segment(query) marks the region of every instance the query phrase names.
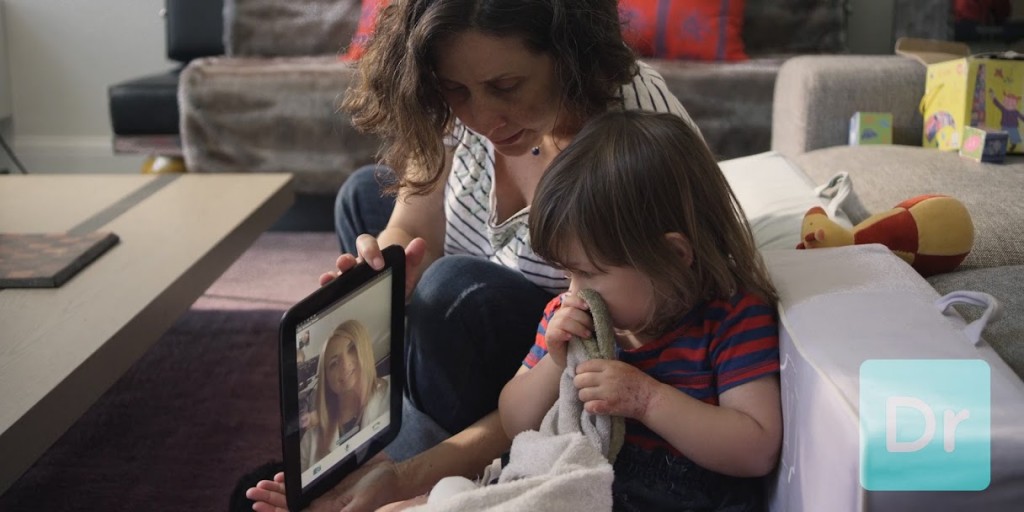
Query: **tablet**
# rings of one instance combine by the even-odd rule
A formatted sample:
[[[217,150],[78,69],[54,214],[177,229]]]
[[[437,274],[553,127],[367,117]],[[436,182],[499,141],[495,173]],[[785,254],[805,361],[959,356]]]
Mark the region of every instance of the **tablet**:
[[[313,500],[326,492],[376,454],[395,438],[401,426],[401,406],[404,383],[404,301],[405,273],[404,250],[399,245],[383,249],[385,267],[378,272],[366,264],[360,264],[314,292],[287,311],[281,320],[279,349],[282,422],[282,440],[287,501],[290,510],[303,510]]]

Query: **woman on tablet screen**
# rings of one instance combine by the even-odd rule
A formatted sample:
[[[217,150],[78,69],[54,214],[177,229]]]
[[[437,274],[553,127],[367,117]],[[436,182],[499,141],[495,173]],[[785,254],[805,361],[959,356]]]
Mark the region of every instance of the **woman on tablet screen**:
[[[302,472],[321,459],[357,432],[390,410],[389,376],[378,377],[369,333],[363,324],[355,320],[348,320],[338,325],[323,346],[317,368],[317,381],[314,400],[317,420],[303,433],[300,444]]]

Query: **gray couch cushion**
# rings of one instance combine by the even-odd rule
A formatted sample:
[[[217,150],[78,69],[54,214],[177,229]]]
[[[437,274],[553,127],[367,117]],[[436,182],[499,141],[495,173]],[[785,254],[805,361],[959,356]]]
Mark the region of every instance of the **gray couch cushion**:
[[[1024,295],[1024,266],[1007,266],[992,268],[960,271],[931,277],[927,280],[941,295],[957,290],[969,290],[985,292],[997,298],[1003,307],[1003,319],[989,323],[982,336],[1019,376],[1024,380]],[[967,322],[971,322],[980,317],[983,312],[981,307],[954,306]]]
[[[353,36],[360,17],[361,9],[361,0],[225,0],[224,13],[224,43],[226,54],[232,56],[285,56],[336,55],[348,46]]]
[[[844,171],[850,173],[854,191],[842,207],[856,225],[870,214],[888,210],[903,200],[923,194],[946,194],[962,201],[971,214],[975,230],[974,247],[960,268],[964,269],[1024,264],[1024,205],[1019,198],[1024,186],[1024,158],[1014,157],[1005,164],[980,164],[951,153],[911,146],[838,146],[809,152],[793,158],[794,163],[820,185],[836,172]]]
[[[262,59],[250,58],[215,57],[193,60],[182,73],[179,97],[181,113],[183,153],[188,169],[199,172],[294,172],[296,192],[333,196],[350,173],[358,167],[375,161],[380,139],[356,132],[347,115],[337,111],[340,101],[354,74],[353,66],[330,56]]]
[[[771,56],[740,62],[724,63],[654,59],[643,59],[664,77],[668,86],[698,125],[709,146],[720,160],[762,152],[770,146],[773,89],[778,71],[789,56]]]

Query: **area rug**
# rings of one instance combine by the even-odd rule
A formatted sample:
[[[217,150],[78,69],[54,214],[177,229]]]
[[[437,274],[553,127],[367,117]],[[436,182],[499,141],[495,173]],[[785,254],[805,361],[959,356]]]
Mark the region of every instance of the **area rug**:
[[[227,510],[231,492],[240,476],[256,467],[281,457],[277,355],[277,327],[284,309],[317,286],[317,274],[337,256],[337,243],[329,233],[266,233],[151,347],[0,499],[1,511],[144,511]]]

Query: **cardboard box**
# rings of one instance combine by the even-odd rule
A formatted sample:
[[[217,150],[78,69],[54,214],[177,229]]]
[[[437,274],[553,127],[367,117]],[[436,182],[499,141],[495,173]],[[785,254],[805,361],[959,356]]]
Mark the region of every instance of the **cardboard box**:
[[[959,151],[960,156],[980,162],[1001,163],[1005,160],[1008,142],[1008,134],[1003,131],[993,131],[969,126],[964,128],[963,136],[963,142]]]
[[[1024,153],[1021,132],[1024,115],[1022,108],[1024,96],[1024,55],[1013,52],[968,55],[968,47],[961,43],[902,38],[897,43],[897,53],[918,59],[927,66],[927,74],[925,92],[920,105],[924,123],[922,146],[954,151],[960,148],[965,126],[977,127],[991,131],[1005,131],[1009,140],[1007,150],[1011,153]]]
[[[892,144],[892,114],[887,112],[856,112],[850,119],[848,145]]]

